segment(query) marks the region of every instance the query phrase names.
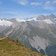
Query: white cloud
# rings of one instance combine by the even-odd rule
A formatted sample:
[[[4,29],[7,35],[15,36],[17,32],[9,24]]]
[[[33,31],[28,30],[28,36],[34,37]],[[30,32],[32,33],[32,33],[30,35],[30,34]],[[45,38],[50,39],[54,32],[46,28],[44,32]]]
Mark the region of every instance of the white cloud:
[[[55,9],[55,5],[56,1],[55,3],[54,0],[52,1],[48,0],[50,1],[43,2],[42,7],[46,10],[51,10],[51,11]]]
[[[55,4],[56,6],[56,0],[52,0],[54,1],[46,1],[44,5],[50,7],[54,7]]]
[[[31,5],[34,6],[39,6],[43,3],[35,2],[31,2]]]
[[[20,3],[18,4],[25,5],[29,2],[27,0],[23,0],[18,2]]]
[[[26,3],[22,2],[18,2],[22,5],[26,5]]]
[[[49,0],[50,1],[42,2],[31,2],[31,5],[34,6],[40,6],[45,7],[43,6],[48,7],[49,7],[53,6],[53,2],[52,2]]]
[[[54,0],[53,3],[54,4],[56,4],[56,0]]]
[[[23,5],[24,5],[28,4],[28,0],[15,0],[18,4]]]
[[[51,6],[53,4],[49,1],[46,1],[44,4],[44,6]]]
[[[25,6],[26,5],[30,5],[34,7],[34,6],[38,7],[39,6],[44,8],[45,9],[49,9],[54,10],[51,8],[54,8],[56,4],[56,0],[52,0],[52,1],[50,0],[46,1],[48,0],[40,2],[36,1],[33,2],[33,0],[31,2],[28,0],[14,0],[19,4]]]
[[[43,9],[52,11],[56,8],[53,7],[43,7]]]
[[[42,6],[46,11],[48,9],[51,10],[49,9],[53,10],[52,7],[52,2],[51,1],[47,1],[43,3]]]

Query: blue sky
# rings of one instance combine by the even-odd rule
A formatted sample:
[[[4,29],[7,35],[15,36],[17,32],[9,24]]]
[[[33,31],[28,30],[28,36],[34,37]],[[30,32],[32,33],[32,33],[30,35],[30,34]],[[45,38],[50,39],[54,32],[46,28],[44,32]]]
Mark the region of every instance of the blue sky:
[[[46,14],[44,15],[48,14],[52,14],[50,13],[56,14],[56,0],[0,0],[0,18],[25,18],[37,15]]]

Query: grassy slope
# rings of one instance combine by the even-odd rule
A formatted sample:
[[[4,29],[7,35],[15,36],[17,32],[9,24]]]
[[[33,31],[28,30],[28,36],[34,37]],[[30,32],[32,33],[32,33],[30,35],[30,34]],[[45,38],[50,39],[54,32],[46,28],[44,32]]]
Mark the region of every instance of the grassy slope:
[[[43,56],[41,54],[31,50],[31,49],[24,47],[25,46],[20,43],[21,42],[17,43],[16,41],[13,41],[7,38],[8,39],[0,40],[0,56]]]

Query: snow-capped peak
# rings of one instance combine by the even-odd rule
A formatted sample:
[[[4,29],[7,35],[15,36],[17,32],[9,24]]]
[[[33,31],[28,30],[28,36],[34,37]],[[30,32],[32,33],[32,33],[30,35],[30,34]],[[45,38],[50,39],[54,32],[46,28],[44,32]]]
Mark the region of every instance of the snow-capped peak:
[[[27,20],[28,21],[33,21],[31,20],[37,21],[37,18],[36,20],[37,17],[34,17]]]
[[[53,24],[53,23],[50,19],[46,19],[42,21],[46,22],[45,23],[49,24]]]
[[[16,19],[16,21],[21,22],[32,21],[32,20],[37,21],[36,17],[31,17],[33,18],[25,19],[18,19],[20,18]]]
[[[49,24],[56,24],[50,19],[44,19],[42,20],[36,20],[39,22],[43,22]]]
[[[13,23],[7,20],[1,20],[0,18],[0,25],[3,26],[11,26],[12,24]]]
[[[16,19],[16,21],[21,22],[25,22],[27,20],[21,19]]]

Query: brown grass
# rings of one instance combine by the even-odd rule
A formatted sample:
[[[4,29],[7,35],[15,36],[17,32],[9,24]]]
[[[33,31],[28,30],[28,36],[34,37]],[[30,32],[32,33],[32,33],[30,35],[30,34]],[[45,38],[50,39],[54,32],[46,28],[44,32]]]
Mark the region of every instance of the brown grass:
[[[43,55],[37,52],[33,51],[29,48],[27,48],[19,42],[18,43],[15,41],[11,40],[7,38],[8,39],[0,40],[0,56],[43,56]]]

